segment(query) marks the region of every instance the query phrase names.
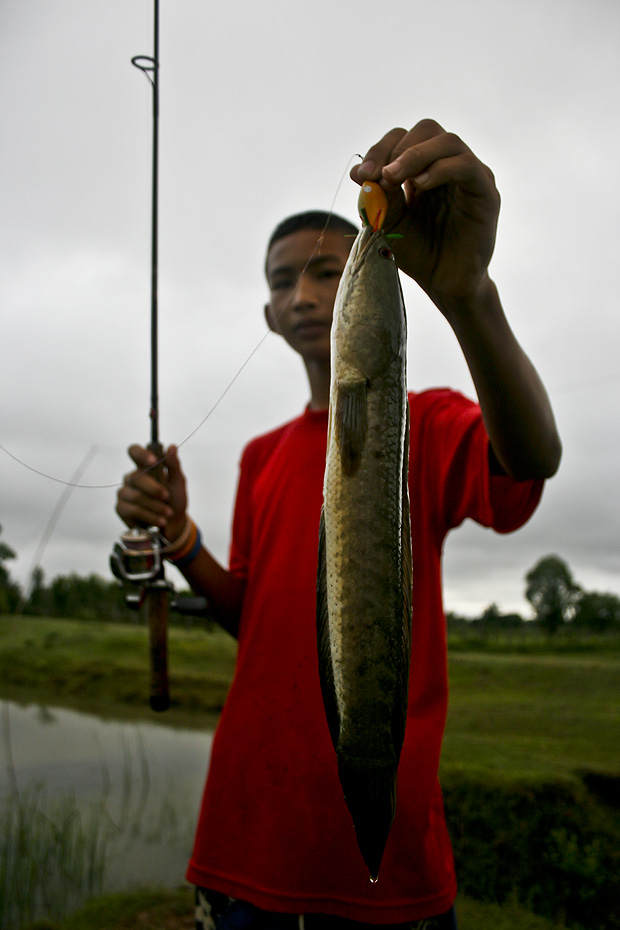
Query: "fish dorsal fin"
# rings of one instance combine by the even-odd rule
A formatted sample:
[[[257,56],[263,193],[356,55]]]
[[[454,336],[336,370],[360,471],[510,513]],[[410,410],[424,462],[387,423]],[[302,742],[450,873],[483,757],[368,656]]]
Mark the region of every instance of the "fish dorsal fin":
[[[340,452],[343,473],[348,476],[353,475],[358,469],[366,437],[368,424],[367,407],[367,380],[354,381],[340,381],[336,383],[336,400],[334,422],[335,436]]]
[[[402,634],[400,642],[401,652],[398,663],[403,674],[398,685],[403,700],[395,705],[395,711],[392,726],[395,753],[398,759],[404,739],[407,720],[409,664],[411,649],[412,603],[412,546],[409,497],[408,488],[409,430],[409,406],[407,402],[406,409],[406,438],[404,448],[402,480],[401,562],[402,609],[403,613]]]

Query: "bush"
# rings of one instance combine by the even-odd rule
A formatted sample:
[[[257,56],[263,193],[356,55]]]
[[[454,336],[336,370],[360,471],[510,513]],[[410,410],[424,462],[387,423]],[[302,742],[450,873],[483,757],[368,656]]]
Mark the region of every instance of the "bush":
[[[529,786],[485,785],[468,781],[453,780],[444,790],[446,813],[453,843],[460,891],[478,900],[501,903],[516,898],[533,912],[585,930],[617,930],[620,926],[620,813],[612,807],[607,807],[589,793],[583,783],[541,784]]]

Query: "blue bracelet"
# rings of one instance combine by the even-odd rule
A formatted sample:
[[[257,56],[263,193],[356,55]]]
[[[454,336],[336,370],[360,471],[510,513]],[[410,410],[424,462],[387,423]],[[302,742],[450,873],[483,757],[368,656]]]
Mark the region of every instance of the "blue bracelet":
[[[194,545],[188,554],[177,560],[170,560],[174,566],[178,568],[182,568],[188,566],[197,556],[202,546],[202,539],[200,530],[197,527],[197,536]]]

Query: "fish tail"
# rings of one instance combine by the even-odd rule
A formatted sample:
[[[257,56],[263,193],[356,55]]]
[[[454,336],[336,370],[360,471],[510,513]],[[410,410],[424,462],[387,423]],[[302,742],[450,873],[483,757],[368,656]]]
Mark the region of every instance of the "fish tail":
[[[396,804],[396,766],[382,761],[373,762],[366,759],[339,758],[339,776],[344,792],[347,805],[351,814],[356,832],[357,844],[369,870],[371,879],[376,881],[387,840],[394,817]]]

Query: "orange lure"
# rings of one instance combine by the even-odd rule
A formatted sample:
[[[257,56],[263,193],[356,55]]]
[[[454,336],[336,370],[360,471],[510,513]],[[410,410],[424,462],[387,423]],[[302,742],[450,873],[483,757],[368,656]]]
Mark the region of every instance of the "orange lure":
[[[358,202],[358,211],[365,226],[370,226],[375,232],[382,228],[387,213],[388,205],[386,194],[378,183],[370,181],[364,181],[361,187]]]

